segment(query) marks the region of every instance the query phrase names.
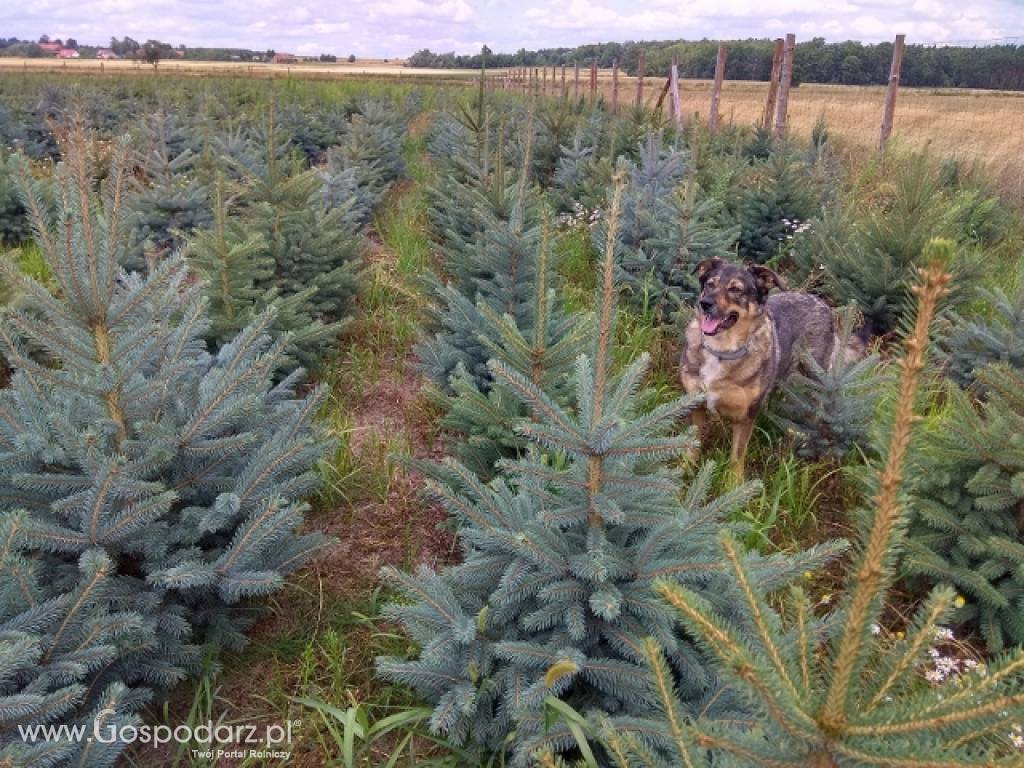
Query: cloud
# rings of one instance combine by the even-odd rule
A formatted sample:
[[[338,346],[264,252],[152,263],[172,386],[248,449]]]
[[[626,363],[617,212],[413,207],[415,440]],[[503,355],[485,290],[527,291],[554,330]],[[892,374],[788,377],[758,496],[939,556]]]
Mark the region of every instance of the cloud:
[[[776,36],[790,30],[801,39],[818,36],[831,40],[859,39],[869,42],[891,39],[898,31],[907,34],[909,42],[979,41],[1024,34],[1024,19],[1018,0],[979,0],[969,5],[959,0],[912,0],[904,4],[883,0],[777,0],[771,4],[758,0],[647,0],[642,5],[634,0],[565,0],[555,5],[532,0],[345,0],[334,5],[303,0],[221,0],[217,4],[198,0],[96,0],[90,3],[67,0],[36,0],[30,3],[5,3],[0,6],[0,27],[6,35],[34,39],[44,33],[57,37],[74,37],[81,42],[104,43],[111,37],[128,35],[139,40],[155,37],[176,44],[244,47],[388,57],[406,56],[421,48],[465,53],[478,51],[483,42],[496,51],[513,51],[519,48],[564,47],[591,42],[681,38],[729,39]]]

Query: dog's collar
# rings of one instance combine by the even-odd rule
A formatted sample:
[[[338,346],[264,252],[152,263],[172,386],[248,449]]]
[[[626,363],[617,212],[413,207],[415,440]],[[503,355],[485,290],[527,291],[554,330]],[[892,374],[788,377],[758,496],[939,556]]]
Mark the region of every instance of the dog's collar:
[[[733,361],[743,358],[749,351],[749,341],[738,348],[734,350],[719,350],[711,347],[705,342],[701,342],[702,349],[720,360],[727,361]]]

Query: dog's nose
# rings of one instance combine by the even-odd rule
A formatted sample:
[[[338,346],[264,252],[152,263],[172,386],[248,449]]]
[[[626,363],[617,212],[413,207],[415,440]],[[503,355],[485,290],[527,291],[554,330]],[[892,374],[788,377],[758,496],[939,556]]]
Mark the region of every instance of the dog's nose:
[[[713,299],[703,298],[699,300],[699,305],[702,311],[706,313],[710,312],[715,306]]]

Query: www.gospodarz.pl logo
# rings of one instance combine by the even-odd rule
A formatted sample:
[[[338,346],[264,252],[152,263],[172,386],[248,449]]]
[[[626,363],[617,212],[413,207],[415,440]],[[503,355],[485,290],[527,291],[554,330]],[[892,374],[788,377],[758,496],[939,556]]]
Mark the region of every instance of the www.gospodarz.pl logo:
[[[20,739],[25,743],[92,742],[103,744],[149,745],[155,748],[167,744],[200,745],[191,749],[194,758],[261,759],[287,759],[291,752],[280,747],[291,744],[293,729],[301,725],[301,720],[290,720],[282,724],[231,724],[208,721],[195,725],[183,724],[173,727],[161,724],[150,725],[144,724],[137,725],[111,722],[118,714],[112,710],[101,710],[94,719],[90,730],[87,724],[33,725],[18,725]]]

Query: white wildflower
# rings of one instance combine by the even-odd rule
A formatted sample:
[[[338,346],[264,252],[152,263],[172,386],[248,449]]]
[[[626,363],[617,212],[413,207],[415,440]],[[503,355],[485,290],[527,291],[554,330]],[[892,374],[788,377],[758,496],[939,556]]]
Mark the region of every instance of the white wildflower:
[[[943,641],[954,641],[954,636],[953,632],[950,628],[944,627],[936,627],[934,635],[935,635],[936,640]]]

